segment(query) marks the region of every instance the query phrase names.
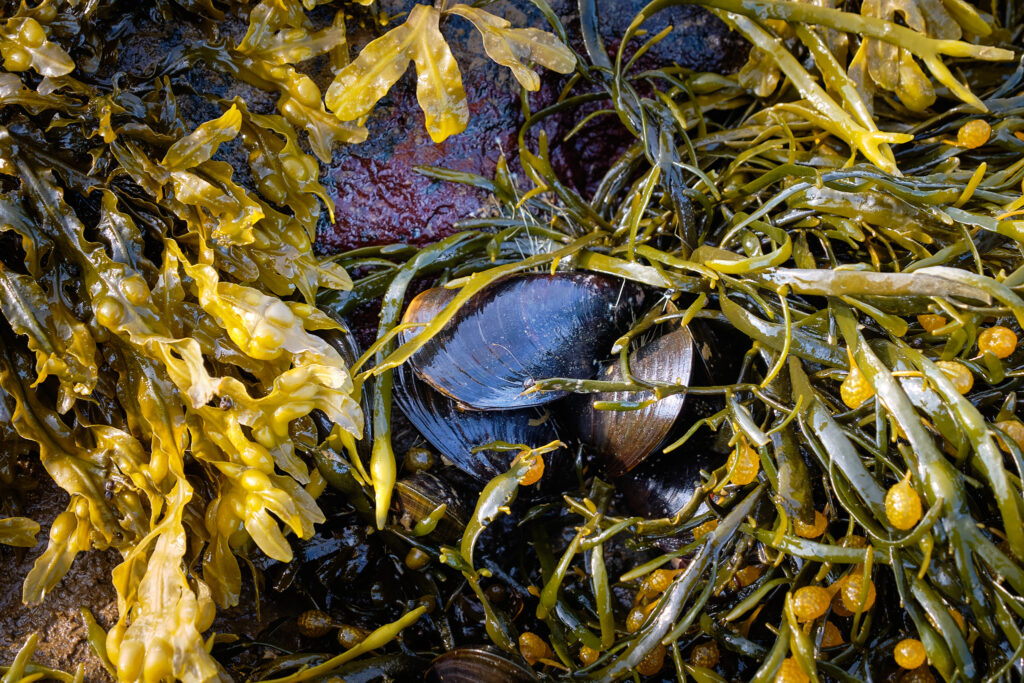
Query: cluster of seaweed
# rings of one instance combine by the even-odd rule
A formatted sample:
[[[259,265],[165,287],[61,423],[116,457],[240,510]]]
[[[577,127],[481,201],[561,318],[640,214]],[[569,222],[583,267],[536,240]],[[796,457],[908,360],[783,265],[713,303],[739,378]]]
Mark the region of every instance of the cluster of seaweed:
[[[901,675],[904,680],[1010,680],[1019,673],[1022,651],[1022,425],[1017,399],[1024,356],[1017,346],[1024,317],[1020,208],[1024,168],[1020,112],[1019,11],[1008,3],[996,17],[963,3],[863,3],[857,12],[800,2],[706,0],[701,2],[757,48],[737,77],[633,67],[662,33],[637,44],[645,19],[675,2],[653,2],[636,18],[613,59],[601,43],[595,2],[579,3],[588,57],[558,103],[530,115],[518,138],[526,188],[502,167],[493,180],[424,168],[427,174],[484,187],[504,204],[500,217],[464,221],[467,231],[405,259],[390,249],[364,250],[339,257],[350,271],[364,273],[345,300],[326,296],[324,304],[342,312],[383,294],[384,306],[373,368],[357,376],[387,395],[388,374],[431,338],[471,295],[510,273],[541,267],[604,273],[660,290],[682,308],[655,321],[717,320],[750,338],[739,373],[715,387],[541,378],[533,390],[626,391],[721,396],[724,408],[696,422],[671,449],[688,458],[686,442],[704,430],[723,434],[736,456],[722,457],[689,504],[669,519],[631,517],[591,467],[558,506],[545,501],[519,511],[509,507],[529,469],[529,456],[485,487],[459,547],[414,541],[440,563],[461,572],[484,606],[488,638],[501,649],[518,652],[543,675],[613,680],[640,674],[685,680],[858,680]],[[589,198],[579,194],[553,171],[542,122],[591,104],[574,132],[603,115],[616,116],[636,137]],[[401,346],[393,342],[403,300],[412,277],[438,274],[458,294],[436,319]],[[532,544],[512,571],[507,557],[473,563],[482,528],[510,509]],[[373,457],[367,481],[378,496],[394,477],[371,466],[392,461],[386,399],[374,403]],[[478,588],[481,580],[498,575],[514,584],[534,614],[515,623]],[[670,552],[649,554],[656,540],[682,533],[693,540]],[[611,579],[603,558],[621,555],[625,543],[628,570]],[[635,591],[634,608],[624,610],[614,597],[627,588]],[[971,88],[956,77],[941,56],[951,57]],[[628,337],[656,322],[647,316]],[[718,650],[736,657],[719,663]]]
[[[213,39],[185,51],[156,78],[129,78],[99,69],[114,53],[101,3],[22,5],[3,14],[0,85],[1,240],[0,417],[6,489],[25,487],[16,464],[33,453],[70,498],[24,587],[27,602],[53,591],[79,552],[112,546],[125,558],[114,574],[120,620],[107,634],[90,622],[91,643],[118,680],[214,680],[227,675],[214,658],[225,649],[209,632],[217,607],[239,602],[243,562],[259,553],[284,563],[325,518],[317,502],[323,494],[381,531],[362,538],[390,556],[394,618],[349,640],[340,656],[294,653],[246,674],[278,681],[327,680],[361,657],[361,677],[427,666],[430,657],[465,644],[448,623],[454,604],[478,604],[486,637],[516,670],[547,679],[862,680],[907,671],[906,680],[1012,680],[1024,653],[1024,429],[1015,397],[1024,374],[1023,298],[1024,69],[1015,69],[1022,17],[1013,2],[993,3],[990,15],[960,0],[844,3],[755,0],[654,1],[636,19],[612,57],[600,41],[595,0],[579,1],[585,53],[577,58],[547,32],[512,28],[476,5],[419,5],[348,64],[343,10],[317,31],[306,12],[321,3],[266,0],[249,8],[248,30],[236,47]],[[665,383],[541,378],[534,390],[633,391],[719,397],[721,409],[694,422],[670,449],[684,458],[697,435],[714,432],[735,454],[714,463],[687,505],[667,519],[634,517],[583,454],[560,499],[517,497],[546,449],[528,450],[482,490],[460,541],[434,536],[437,514],[408,530],[389,512],[400,466],[391,441],[391,375],[473,295],[507,274],[543,268],[586,270],[635,281],[677,306],[641,319],[624,343],[653,325],[713,321],[750,339],[735,376],[701,388]],[[519,135],[520,179],[503,163],[492,180],[431,168],[422,172],[484,188],[499,201],[499,215],[467,221],[463,232],[430,247],[370,247],[321,262],[310,242],[325,199],[313,153],[327,161],[334,145],[364,138],[363,118],[413,61],[428,131],[436,141],[462,129],[467,115],[458,69],[438,30],[443,16],[470,19],[494,60],[511,68],[524,88],[539,86],[529,61],[573,74],[557,103],[529,115]],[[639,41],[645,19],[672,4],[703,4],[752,43],[750,61],[736,77],[636,66],[662,32]],[[541,125],[551,116],[581,110],[579,126],[614,116],[635,138],[588,198],[557,178]],[[206,98],[221,114],[198,126],[186,125],[175,75],[199,62],[277,95],[278,114],[252,112],[245,102]],[[459,290],[440,316],[399,345],[400,316],[409,288],[425,278]],[[342,316],[382,298],[378,341],[357,361]],[[326,94],[294,65],[325,53],[336,78]],[[527,544],[495,554],[483,548],[510,516]],[[33,546],[38,524],[17,516],[2,523],[5,542]],[[160,9],[223,20],[211,2],[183,1]],[[244,151],[252,188],[218,155],[234,144]],[[31,640],[7,677],[51,675],[31,663]],[[534,0],[558,37],[566,34],[544,0]],[[325,439],[313,417],[334,425]]]
[[[204,638],[219,607],[237,605],[242,578],[239,562],[255,551],[285,563],[294,557],[286,533],[305,539],[325,517],[315,501],[325,484],[304,455],[317,444],[313,411],[353,439],[362,435],[362,417],[344,357],[345,327],[314,306],[317,291],[347,289],[352,283],[342,267],[314,256],[311,244],[323,204],[332,211],[309,148],[325,162],[336,144],[366,137],[359,120],[413,59],[420,70],[420,99],[433,132],[433,111],[443,112],[441,138],[466,124],[449,113],[466,106],[457,66],[437,29],[441,10],[415,5],[408,20],[368,47],[373,54],[347,65],[343,6],[329,26],[316,30],[306,11],[321,3],[267,0],[248,7],[248,30],[236,46],[211,36],[158,63],[159,73],[127,74],[112,69],[131,27],[118,26],[115,4],[44,1],[37,5],[9,3],[2,16],[0,91],[0,240],[0,424],[7,506],[17,506],[16,491],[32,484],[18,464],[35,452],[47,474],[71,496],[67,508],[51,523],[48,546],[24,581],[23,600],[34,604],[56,588],[79,552],[114,547],[124,560],[113,572],[120,618],[108,633],[90,638],[106,666],[120,681],[213,680],[223,675]],[[526,80],[531,74],[521,57],[572,69],[572,54],[544,32],[516,28],[480,9],[457,6],[448,11],[470,18],[487,36],[489,50]],[[200,61],[277,94],[278,114],[253,112],[242,99],[227,101],[188,90],[180,75]],[[326,53],[335,61],[338,81],[328,96],[339,116],[327,112],[317,85],[294,66]],[[10,545],[33,547],[39,524],[16,515],[2,521],[2,540]],[[209,2],[156,4],[167,22],[184,13],[215,22],[226,16]],[[181,96],[203,101],[220,115],[195,127],[182,112]],[[246,164],[240,169],[216,156],[223,145],[233,145]],[[373,71],[390,54],[389,76]]]

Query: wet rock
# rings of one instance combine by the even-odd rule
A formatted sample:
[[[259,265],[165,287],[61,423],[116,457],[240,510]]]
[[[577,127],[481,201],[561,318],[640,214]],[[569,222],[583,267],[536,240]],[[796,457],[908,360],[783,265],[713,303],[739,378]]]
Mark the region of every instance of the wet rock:
[[[433,180],[415,172],[416,165],[436,166],[491,177],[503,150],[515,169],[517,133],[523,121],[518,86],[508,71],[488,61],[476,32],[462,18],[452,17],[443,28],[460,65],[471,113],[468,130],[436,146],[427,136],[415,97],[415,80],[411,69],[378,105],[368,122],[370,134],[367,142],[338,149],[324,175],[324,183],[335,204],[336,222],[318,230],[318,249],[329,252],[391,242],[427,243],[454,233],[457,221],[491,209],[485,192],[463,185]],[[697,70],[731,72],[743,64],[746,52],[743,41],[702,7],[675,7],[658,14],[643,27],[652,35],[671,23],[676,28],[647,54],[638,68],[673,62]],[[585,194],[630,139],[614,116],[599,117],[566,144],[559,142],[578,119],[568,114],[552,121],[545,129],[552,143],[552,160],[560,176]],[[606,0],[598,2],[603,40],[612,55],[635,13],[647,3],[637,0]],[[487,8],[521,26],[547,27],[539,12],[524,11],[524,4],[503,1]],[[555,101],[566,79],[556,74],[544,73],[542,90],[529,98],[533,112]],[[575,2],[566,1],[551,3],[565,24],[575,49],[583,51]]]
[[[416,101],[414,73],[408,72],[376,109],[368,123],[369,141],[337,149],[321,180],[335,204],[335,224],[318,232],[318,248],[331,252],[372,244],[403,242],[427,243],[450,235],[457,220],[487,211],[486,194],[469,186],[433,180],[415,171],[417,166],[434,166],[491,177],[504,148],[507,154],[513,147],[519,114],[508,109],[517,106],[516,83],[509,72],[478,57],[467,57],[447,31],[462,70],[464,86],[470,101],[470,118],[467,130],[436,145],[424,129],[423,116]]]
[[[39,633],[39,640],[33,662],[72,673],[81,662],[85,667],[85,680],[98,682],[112,680],[88,644],[80,607],[87,607],[102,627],[110,628],[117,619],[116,596],[111,580],[111,572],[121,561],[119,554],[112,550],[81,553],[66,576],[38,605],[24,606],[21,600],[22,582],[40,554],[46,549],[50,525],[55,517],[66,508],[69,498],[48,476],[37,461],[33,461],[32,475],[38,479],[39,486],[26,496],[26,507],[19,513],[38,521],[42,527],[36,546],[28,550],[0,547],[0,559],[5,569],[0,580],[0,663],[10,663],[31,633]]]
[[[748,48],[746,41],[728,29],[726,25],[704,8],[692,5],[669,7],[650,18],[642,27],[646,32],[645,38],[655,35],[671,24],[673,30],[648,51],[643,62],[652,66],[675,62],[681,66],[697,71],[728,73],[738,70],[746,59]],[[617,49],[619,40],[645,2],[598,0],[602,37],[606,42],[606,47]]]

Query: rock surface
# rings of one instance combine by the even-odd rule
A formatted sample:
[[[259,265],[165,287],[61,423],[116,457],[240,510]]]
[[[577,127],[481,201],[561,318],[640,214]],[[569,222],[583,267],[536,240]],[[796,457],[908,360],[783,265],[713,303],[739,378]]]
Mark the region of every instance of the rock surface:
[[[111,571],[121,562],[117,551],[94,551],[80,554],[61,583],[37,605],[27,606],[22,604],[22,582],[38,556],[46,549],[50,523],[65,508],[70,497],[47,476],[38,461],[33,462],[39,487],[25,495],[25,508],[19,513],[38,521],[42,527],[36,547],[26,550],[0,547],[4,565],[3,575],[0,579],[0,662],[7,663],[13,660],[21,646],[32,633],[38,633],[39,639],[33,662],[71,672],[81,663],[85,668],[85,681],[111,680],[103,666],[88,644],[80,607],[88,608],[101,626],[109,629],[117,619],[116,596],[111,580]]]
[[[460,66],[472,114],[468,129],[438,145],[432,143],[423,128],[423,118],[415,99],[415,82],[411,68],[380,104],[368,120],[369,140],[338,150],[322,179],[335,204],[335,223],[318,231],[318,247],[325,253],[390,242],[426,243],[454,233],[456,221],[489,210],[485,193],[467,186],[433,180],[415,172],[416,165],[435,166],[491,177],[503,150],[515,171],[517,133],[523,119],[518,86],[508,70],[491,63],[484,55],[481,40],[467,22],[455,16],[443,28]],[[674,61],[694,70],[729,72],[741,67],[746,55],[743,41],[701,7],[673,7],[652,18],[644,27],[651,36],[671,24],[675,29],[650,50],[640,67]],[[546,129],[552,142],[552,157],[559,174],[582,191],[592,186],[627,140],[625,132],[611,115],[598,118],[567,143],[560,141],[576,122],[570,115],[555,121]],[[609,51],[618,49],[618,40],[644,2],[637,0],[598,0],[602,37]],[[548,27],[539,13],[522,11],[530,5],[503,0],[487,8],[519,26]],[[542,89],[529,98],[533,112],[555,101],[566,78],[549,72],[544,74]],[[575,49],[583,51],[575,2],[551,2],[566,27]]]

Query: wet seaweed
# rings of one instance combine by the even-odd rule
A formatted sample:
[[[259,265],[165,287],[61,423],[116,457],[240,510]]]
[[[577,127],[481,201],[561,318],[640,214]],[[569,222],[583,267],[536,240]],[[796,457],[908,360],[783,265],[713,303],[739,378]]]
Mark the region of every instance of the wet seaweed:
[[[0,256],[0,433],[6,470],[36,452],[46,470],[71,496],[23,590],[27,602],[53,591],[79,552],[112,546],[125,558],[114,574],[120,620],[107,633],[87,617],[90,643],[118,680],[214,680],[236,675],[277,682],[421,675],[432,659],[490,643],[514,673],[543,679],[860,680],[902,675],[913,680],[1011,680],[1020,674],[1024,585],[1024,429],[1020,409],[1024,210],[1018,16],[1012,2],[986,12],[961,2],[820,3],[700,0],[756,47],[740,74],[725,76],[637,66],[645,20],[676,1],[655,0],[638,15],[613,55],[601,45],[597,2],[579,2],[586,54],[580,59],[553,36],[566,36],[550,7],[536,1],[552,32],[514,28],[477,6],[417,5],[348,64],[343,10],[318,29],[308,14],[319,3],[266,2],[250,7],[247,32],[236,47],[211,36],[154,79],[101,79],[76,56],[90,46],[104,62],[101,4],[12,7],[0,36],[5,71],[0,74],[0,234],[11,249]],[[399,475],[423,466],[398,457],[390,374],[440,331],[474,295],[516,272],[597,272],[644,286],[657,302],[607,354],[622,364],[617,380],[538,377],[529,391],[634,392],[644,399],[604,401],[600,409],[633,409],[676,394],[714,406],[682,427],[663,455],[700,462],[698,480],[667,517],[630,510],[624,487],[570,438],[518,452],[509,469],[481,487],[458,483],[476,502],[457,543],[436,534],[445,505],[404,526],[393,511],[392,494]],[[310,244],[326,195],[316,176],[334,145],[360,140],[362,120],[412,61],[428,130],[436,141],[462,129],[466,113],[458,70],[441,36],[441,19],[458,17],[478,27],[487,52],[530,90],[539,85],[530,63],[576,73],[556,104],[528,114],[519,136],[519,176],[503,162],[492,179],[435,168],[424,173],[490,190],[499,208],[448,239],[420,249],[395,244],[317,259]],[[323,621],[342,647],[317,642],[263,663],[267,644],[210,632],[216,611],[242,600],[243,573],[287,565],[339,602],[347,622]],[[635,139],[588,198],[557,176],[542,123],[594,102],[617,117]],[[641,379],[628,372],[629,350],[653,325],[717,324],[742,341],[705,385]],[[276,115],[241,101],[206,98],[218,115],[188,124],[179,110],[177,72],[199,62],[278,95]],[[455,292],[437,316],[412,330],[399,324],[406,299],[424,282]],[[350,347],[345,314],[381,299],[377,341],[361,355]],[[0,539],[31,546],[39,527],[9,504]],[[326,560],[306,551],[318,529],[342,519],[348,532]],[[541,456],[557,449],[576,465],[551,496]],[[337,78],[325,96],[297,65],[325,54]],[[71,675],[37,669],[31,638],[4,678]],[[253,187],[218,154],[241,144]],[[210,3],[183,2],[163,8],[223,20]]]

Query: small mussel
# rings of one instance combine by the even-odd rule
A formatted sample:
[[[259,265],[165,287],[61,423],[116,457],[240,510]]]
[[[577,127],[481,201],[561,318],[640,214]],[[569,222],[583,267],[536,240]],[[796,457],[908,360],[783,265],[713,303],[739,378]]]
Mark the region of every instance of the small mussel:
[[[457,648],[435,659],[426,673],[426,681],[433,683],[527,683],[538,680],[537,676],[524,662],[513,659],[514,656],[489,646]]]
[[[536,406],[561,398],[566,392],[556,391],[524,393],[539,379],[555,377],[590,379],[597,373],[598,364],[644,297],[639,286],[614,278],[586,272],[562,272],[553,274],[535,273],[513,275],[498,281],[472,296],[440,331],[412,355],[409,361],[417,375],[442,393],[465,406],[481,410],[493,410]],[[430,322],[456,293],[432,288],[416,297],[409,305],[402,323]]]
[[[419,472],[396,482],[394,504],[397,509],[399,523],[413,533],[419,535],[433,534],[441,541],[452,542],[460,538],[464,530],[467,517],[466,506],[458,493],[459,487],[450,483],[446,478],[430,472]]]
[[[460,409],[456,403],[416,378],[408,365],[401,365],[394,372],[394,396],[403,413],[422,435],[458,468],[478,479],[486,481],[507,470],[516,451],[473,451],[477,447],[497,441],[536,447],[554,441],[557,437],[550,415],[540,408],[515,409],[496,412],[467,411]]]
[[[632,469],[658,447],[669,433],[682,410],[685,395],[681,393],[668,396],[645,407],[631,410],[599,410],[594,406],[598,402],[615,402],[627,400],[638,403],[654,398],[653,391],[638,392],[614,392],[580,395],[569,403],[570,413],[581,440],[592,447],[602,457],[609,476],[617,477]],[[692,375],[694,360],[694,340],[688,328],[684,327],[657,338],[630,354],[629,369],[633,376],[643,381],[688,384]],[[622,381],[622,367],[616,362],[606,367],[599,376],[604,381]]]
[[[305,637],[316,638],[325,635],[331,631],[335,624],[328,613],[318,609],[312,609],[301,613],[297,619],[297,627],[300,633]]]

